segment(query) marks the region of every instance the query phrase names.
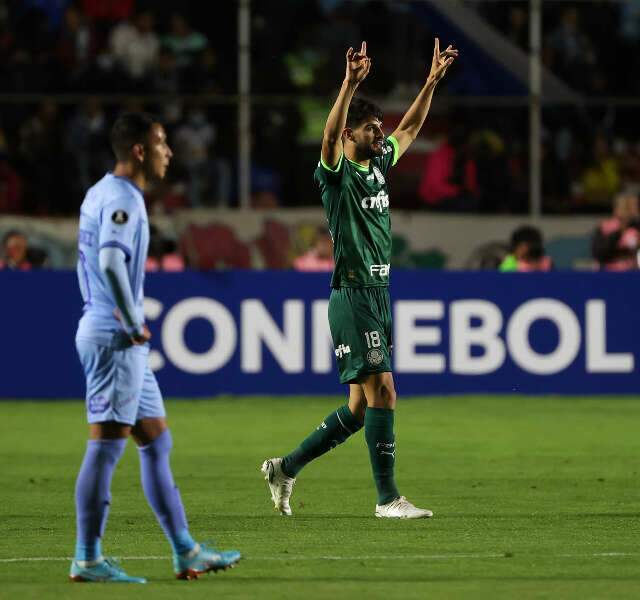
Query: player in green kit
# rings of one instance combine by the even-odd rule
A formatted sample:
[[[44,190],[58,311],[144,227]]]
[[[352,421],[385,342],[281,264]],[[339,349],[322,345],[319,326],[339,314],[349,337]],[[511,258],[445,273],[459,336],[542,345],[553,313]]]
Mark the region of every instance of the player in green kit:
[[[364,41],[359,52],[349,49],[346,55],[346,75],[325,127],[320,160],[315,173],[334,243],[335,267],[329,304],[329,322],[339,369],[341,383],[349,384],[349,402],[330,415],[293,451],[282,458],[270,458],[261,465],[275,506],[283,515],[292,515],[289,501],[297,473],[308,463],[341,443],[364,426],[378,498],[374,516],[385,518],[425,518],[433,516],[431,511],[417,508],[398,492],[394,477],[395,450],[394,415],[396,400],[390,357],[392,347],[391,310],[388,290],[390,270],[391,242],[390,202],[386,178],[388,172],[415,139],[426,118],[436,86],[459,53],[451,46],[441,53],[436,37],[430,73],[424,86],[392,135],[385,139],[382,128],[382,112],[373,103],[353,96],[373,65]]]

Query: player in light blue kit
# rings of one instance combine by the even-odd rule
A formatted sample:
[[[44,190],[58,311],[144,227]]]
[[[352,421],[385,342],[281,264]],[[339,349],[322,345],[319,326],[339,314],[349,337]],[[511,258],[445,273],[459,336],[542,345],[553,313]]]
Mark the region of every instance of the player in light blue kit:
[[[76,337],[77,348],[86,378],[86,404],[90,436],[76,485],[77,542],[69,577],[74,581],[145,583],[146,579],[128,576],[117,563],[102,556],[101,546],[110,504],[110,486],[113,473],[130,434],[138,445],[142,484],[147,499],[172,546],[174,570],[178,579],[192,579],[205,572],[233,567],[241,557],[238,551],[220,552],[195,542],[190,534],[179,492],[174,482],[169,462],[172,441],[158,384],[148,365],[150,332],[144,323],[143,306],[144,269],[149,243],[149,226],[143,195],[146,184],[154,178],[163,178],[172,155],[163,126],[145,114],[124,114],[117,119],[111,131],[111,144],[117,160],[114,172],[107,174],[87,192],[80,215],[78,275],[84,306]]]

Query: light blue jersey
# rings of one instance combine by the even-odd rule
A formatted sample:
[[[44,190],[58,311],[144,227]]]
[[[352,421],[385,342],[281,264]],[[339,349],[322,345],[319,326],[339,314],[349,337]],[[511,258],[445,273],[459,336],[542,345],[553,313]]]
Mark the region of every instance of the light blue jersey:
[[[108,173],[88,191],[81,207],[79,242],[78,278],[84,305],[84,313],[80,320],[76,336],[76,347],[86,376],[86,406],[88,423],[98,423],[110,421],[132,425],[141,419],[165,417],[165,411],[162,396],[154,375],[148,365],[149,344],[133,345],[130,334],[125,331],[124,324],[115,317],[114,288],[131,290],[128,313],[135,312],[132,317],[138,325],[143,323],[144,271],[149,242],[149,225],[142,193],[131,181]],[[100,252],[104,255],[114,247],[123,251],[126,263],[118,256],[122,268],[118,271],[117,282],[107,281],[105,271],[101,269]]]
[[[87,192],[81,207],[78,241],[79,245],[79,255],[77,267],[80,288],[84,304],[84,313],[79,323],[76,338],[90,341],[107,346],[112,344],[114,336],[122,335],[123,328],[114,315],[116,305],[104,274],[99,267],[99,250],[106,247],[120,248],[126,255],[128,278],[134,301],[137,321],[143,323],[144,275],[149,242],[149,229],[147,213],[142,193],[130,180],[108,173]]]

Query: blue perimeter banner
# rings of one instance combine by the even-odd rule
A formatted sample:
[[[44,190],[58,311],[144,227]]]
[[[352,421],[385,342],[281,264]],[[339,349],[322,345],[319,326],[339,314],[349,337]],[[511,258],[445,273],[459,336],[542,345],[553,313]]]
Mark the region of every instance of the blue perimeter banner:
[[[394,271],[391,284],[394,324],[394,375],[398,392],[403,395],[476,393],[577,394],[619,393],[634,394],[640,390],[636,368],[640,355],[640,315],[637,307],[640,296],[639,274],[558,272],[545,274],[520,274]],[[335,351],[330,340],[327,318],[329,274],[230,271],[205,273],[148,274],[145,311],[152,334],[150,362],[166,397],[214,396],[220,394],[333,394],[347,391],[338,382]],[[74,345],[75,329],[82,310],[75,272],[0,272],[0,313],[1,349],[0,398],[68,398],[84,396],[84,382]]]

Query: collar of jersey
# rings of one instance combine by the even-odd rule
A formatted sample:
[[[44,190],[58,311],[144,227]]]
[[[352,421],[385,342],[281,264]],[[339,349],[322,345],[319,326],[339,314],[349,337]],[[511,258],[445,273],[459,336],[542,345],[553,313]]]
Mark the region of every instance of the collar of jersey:
[[[143,192],[133,181],[126,177],[120,176],[115,175],[112,171],[108,173],[113,176],[115,178],[122,180],[131,186],[143,196]]]
[[[352,160],[347,158],[347,159],[354,167],[363,172],[369,172],[369,168],[362,165]]]

